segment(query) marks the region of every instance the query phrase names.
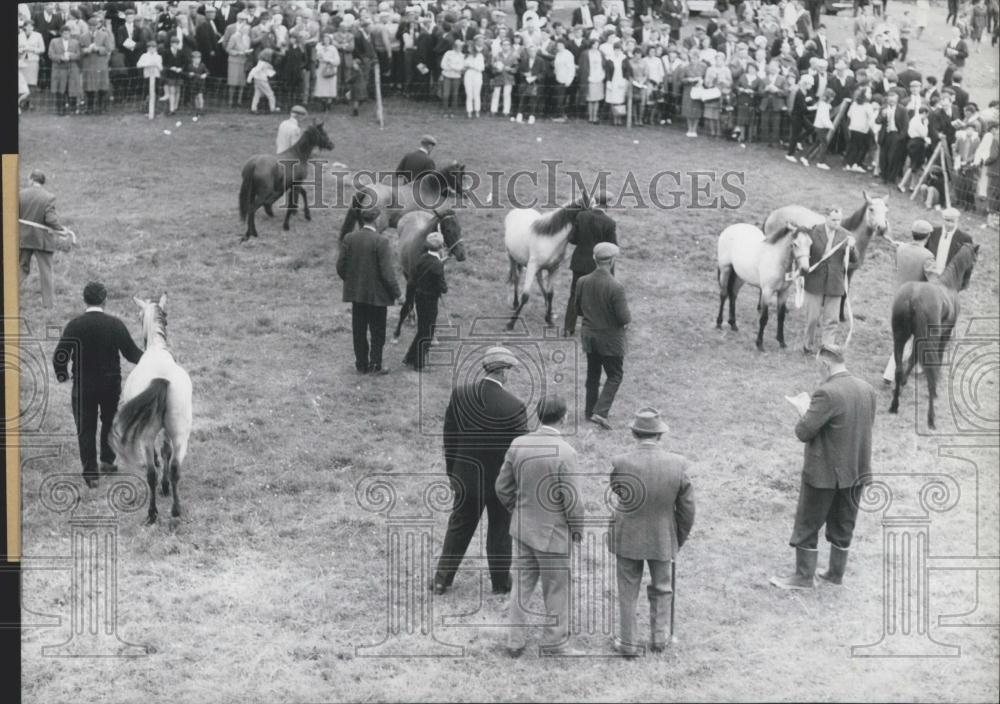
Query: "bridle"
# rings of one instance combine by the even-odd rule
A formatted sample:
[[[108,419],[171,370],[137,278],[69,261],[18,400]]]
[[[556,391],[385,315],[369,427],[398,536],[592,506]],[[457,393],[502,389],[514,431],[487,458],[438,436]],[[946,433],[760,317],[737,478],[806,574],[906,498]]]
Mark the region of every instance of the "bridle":
[[[434,215],[437,222],[438,232],[440,232],[440,224],[449,219],[456,218],[454,212],[449,211],[443,214],[436,209],[432,209],[431,211]],[[463,238],[460,237],[452,246],[445,248],[446,258],[450,257],[453,249],[463,242]]]

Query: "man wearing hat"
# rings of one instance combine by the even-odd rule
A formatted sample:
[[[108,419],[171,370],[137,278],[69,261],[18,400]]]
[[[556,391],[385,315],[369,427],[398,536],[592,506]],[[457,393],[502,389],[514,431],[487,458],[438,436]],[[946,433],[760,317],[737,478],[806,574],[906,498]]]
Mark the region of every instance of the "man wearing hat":
[[[430,587],[438,595],[450,588],[470,542],[478,526],[484,507],[489,515],[485,550],[494,594],[505,594],[511,591],[510,567],[511,561],[510,513],[498,497],[495,485],[506,454],[513,440],[527,431],[526,409],[522,401],[505,389],[507,370],[518,366],[518,359],[505,347],[491,347],[485,351],[481,361],[485,376],[469,384],[454,387],[445,414],[443,436],[446,469],[455,497],[436,572]]]
[[[858,260],[854,237],[841,226],[842,212],[838,207],[827,208],[825,223],[813,227],[809,232],[812,241],[809,263],[817,268],[804,276],[806,315],[805,338],[802,346],[804,354],[813,354],[816,342],[817,328],[823,344],[834,343],[839,319],[840,300],[845,294],[845,247],[849,250],[849,261],[853,264]]]
[[[66,114],[66,96],[70,99],[71,108],[75,112],[79,112],[77,101],[82,92],[82,85],[80,67],[79,63],[81,55],[79,40],[71,36],[70,26],[64,24],[60,30],[60,36],[52,40],[49,46],[48,55],[52,63],[52,73],[51,92],[56,96],[57,112],[60,116]]]
[[[688,461],[681,455],[665,451],[660,445],[660,438],[668,429],[656,408],[639,409],[629,427],[638,444],[632,451],[615,457],[612,463],[611,487],[620,499],[612,520],[610,550],[616,556],[620,630],[615,641],[615,649],[627,656],[636,656],[642,652],[636,633],[636,606],[645,563],[649,564],[650,582],[647,591],[650,607],[651,651],[660,653],[669,643],[673,592],[672,577],[675,557],[687,539],[695,518],[694,490],[687,475]]]
[[[614,261],[619,252],[618,246],[610,242],[601,242],[594,247],[595,270],[579,279],[575,290],[577,314],[583,317],[581,343],[587,358],[585,417],[606,430],[611,428],[608,416],[623,375],[623,359],[626,349],[626,329],[631,320],[624,287],[613,275]],[[600,383],[602,368],[607,377],[602,389]]]
[[[863,486],[871,481],[872,428],[877,406],[877,394],[871,385],[847,371],[842,348],[832,344],[824,344],[816,356],[823,381],[810,398],[804,393],[790,400],[801,416],[794,429],[797,438],[806,444],[798,503],[790,545],[796,550],[796,569],[792,575],[771,578],[771,584],[783,589],[813,589],[818,555],[818,531],[826,524],[826,538],[831,545],[829,568],[819,577],[834,584],[840,584],[844,573]]]
[[[440,296],[447,292],[447,285],[444,274],[444,239],[442,234],[436,231],[427,235],[425,245],[426,251],[417,261],[414,274],[413,295],[416,309],[417,321],[417,332],[402,362],[417,371],[421,371],[425,365],[427,350],[433,337]]]
[[[926,247],[935,257],[936,270],[939,275],[943,273],[947,265],[958,252],[964,244],[972,244],[973,240],[969,235],[958,229],[960,213],[955,207],[949,207],[942,212],[943,226],[934,228],[926,241]]]
[[[107,294],[105,287],[99,281],[86,284],[82,294],[87,307],[85,313],[71,320],[66,326],[54,352],[53,365],[56,378],[61,384],[70,376],[68,369],[72,363],[72,409],[77,432],[84,479],[90,488],[96,487],[98,479],[98,449],[95,440],[99,413],[101,422],[100,437],[100,470],[105,473],[115,471],[115,454],[108,441],[121,394],[121,372],[119,354],[133,364],[138,363],[143,353],[134,342],[124,323],[118,318],[105,313],[103,309]]]
[[[896,248],[896,289],[906,282],[932,281],[938,278],[934,254],[926,248],[925,241],[932,231],[932,225],[925,220],[917,219],[911,226],[912,242],[892,241]],[[896,369],[894,354],[890,354],[888,362],[883,374],[883,379],[887,385],[893,383]],[[909,358],[912,347],[912,339],[907,341],[903,354],[904,361]]]
[[[616,224],[601,207],[607,207],[607,194],[602,191],[594,197],[595,207],[582,211],[577,217],[567,240],[574,245],[570,266],[572,277],[564,323],[564,336],[571,336],[575,334],[577,315],[576,300],[576,289],[579,279],[595,270],[594,247],[602,242],[617,244],[616,233]]]
[[[88,31],[82,34],[79,39],[82,56],[82,87],[86,95],[86,113],[102,113],[106,110],[107,96],[111,88],[109,68],[110,55],[115,49],[115,42],[109,30],[104,27],[103,18],[100,14],[96,14],[88,19]]]
[[[21,283],[30,275],[32,258],[37,262],[43,307],[52,308],[54,304],[55,285],[53,275],[53,257],[56,250],[61,248],[58,232],[62,230],[55,206],[55,195],[45,188],[46,176],[42,171],[36,169],[31,171],[28,186],[19,192],[19,219],[23,221],[19,226],[19,256],[20,278]]]
[[[357,371],[362,374],[386,374],[389,370],[382,366],[386,327],[387,307],[400,300],[401,292],[396,278],[390,242],[387,236],[375,228],[382,210],[373,204],[361,211],[360,218],[363,224],[360,229],[345,235],[341,240],[336,269],[343,282],[343,301],[352,303],[352,329]]]
[[[559,430],[567,411],[566,403],[559,394],[549,393],[536,405],[539,426],[536,430],[514,439],[505,457],[495,485],[497,495],[505,507],[512,513],[510,531],[514,547],[515,588],[511,600],[507,647],[510,655],[517,657],[523,653],[527,634],[527,606],[537,583],[541,582],[546,615],[551,620],[545,629],[541,644],[546,654],[568,655],[574,652],[568,646],[571,543],[581,541],[580,526],[584,513],[581,491],[576,477],[577,457],[575,450],[564,440]]]
[[[420,139],[420,145],[417,150],[407,153],[402,159],[396,169],[396,174],[402,179],[403,183],[414,181],[424,174],[436,170],[435,163],[430,155],[436,144],[436,138],[426,133]]]
[[[280,123],[277,135],[276,144],[276,152],[279,154],[289,149],[295,145],[301,136],[302,130],[299,121],[307,116],[307,111],[302,105],[294,105],[291,109],[289,118]]]

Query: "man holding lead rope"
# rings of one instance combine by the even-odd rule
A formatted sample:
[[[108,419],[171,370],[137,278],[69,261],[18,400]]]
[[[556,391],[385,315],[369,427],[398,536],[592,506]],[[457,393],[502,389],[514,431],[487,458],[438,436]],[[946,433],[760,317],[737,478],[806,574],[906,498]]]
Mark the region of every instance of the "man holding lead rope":
[[[804,354],[813,355],[818,347],[816,338],[819,327],[820,344],[836,344],[836,336],[839,320],[840,300],[846,293],[846,276],[848,264],[858,261],[854,237],[841,226],[842,212],[839,207],[829,207],[826,212],[825,223],[815,226],[809,233],[812,240],[810,251],[810,269],[804,278],[804,296],[806,311],[806,323],[805,336],[802,349]]]
[[[20,278],[22,283],[30,273],[32,257],[37,261],[41,288],[43,307],[53,308],[55,291],[52,260],[55,251],[65,251],[69,249],[69,236],[74,238],[70,232],[60,225],[54,204],[55,196],[43,187],[47,178],[43,172],[36,169],[31,172],[28,186],[21,190],[19,197],[19,215],[20,231],[19,254]]]

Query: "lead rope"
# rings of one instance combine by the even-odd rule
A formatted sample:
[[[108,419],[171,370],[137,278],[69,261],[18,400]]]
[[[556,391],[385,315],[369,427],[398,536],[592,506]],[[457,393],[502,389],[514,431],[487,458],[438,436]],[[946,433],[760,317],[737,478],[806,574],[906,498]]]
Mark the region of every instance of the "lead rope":
[[[844,270],[845,308],[847,313],[849,326],[847,335],[844,342],[845,350],[849,345],[852,337],[854,326],[854,321],[849,292],[849,278],[848,273],[849,263],[850,247],[845,247],[844,252]]]

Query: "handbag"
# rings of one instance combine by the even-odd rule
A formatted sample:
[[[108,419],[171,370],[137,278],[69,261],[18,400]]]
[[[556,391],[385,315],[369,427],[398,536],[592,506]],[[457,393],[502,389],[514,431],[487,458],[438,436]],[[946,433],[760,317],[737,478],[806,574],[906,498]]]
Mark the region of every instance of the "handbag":
[[[717,87],[712,87],[708,88],[702,88],[700,100],[705,101],[717,100],[721,98],[721,90]]]
[[[321,73],[322,78],[331,78],[337,76],[337,66],[330,62],[323,62]]]
[[[703,96],[706,89],[699,83],[693,86],[690,92],[690,96],[691,100],[695,100],[700,101],[704,99]]]

